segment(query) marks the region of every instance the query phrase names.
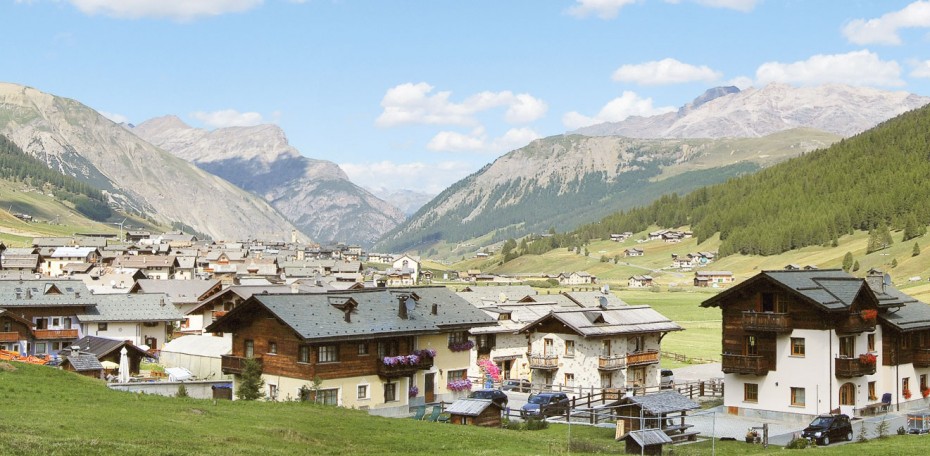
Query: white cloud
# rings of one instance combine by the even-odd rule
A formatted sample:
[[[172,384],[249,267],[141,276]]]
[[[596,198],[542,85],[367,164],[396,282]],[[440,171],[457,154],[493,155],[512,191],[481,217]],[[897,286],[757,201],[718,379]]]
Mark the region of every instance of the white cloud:
[[[910,74],[911,77],[920,78],[930,78],[930,59],[925,61],[920,61],[912,63],[914,67]]]
[[[194,112],[190,114],[191,117],[202,122],[207,126],[213,128],[221,128],[239,126],[253,126],[258,125],[264,122],[262,115],[256,112],[247,112],[241,113],[233,109],[227,109],[210,112]]]
[[[460,103],[450,101],[452,92],[448,91],[433,92],[434,87],[424,82],[418,83],[404,83],[388,89],[381,102],[383,110],[375,122],[378,126],[389,127],[407,124],[456,125],[465,126],[473,126],[478,124],[474,116],[481,112],[500,107],[506,107],[505,120],[510,123],[524,123],[536,120],[543,116],[548,108],[545,102],[528,94],[515,94],[509,91],[495,92],[486,91],[470,96]]]
[[[111,113],[103,111],[97,111],[102,115],[108,119],[118,124],[124,123],[128,123],[128,118],[120,114],[115,113]]]
[[[903,9],[885,14],[878,18],[870,19],[857,19],[849,22],[843,29],[843,34],[850,42],[861,45],[872,44],[897,45],[902,43],[897,31],[902,28],[925,28],[930,27],[930,1],[917,1],[910,4]]]
[[[458,152],[469,151],[493,153],[498,153],[517,149],[540,137],[538,133],[529,128],[514,128],[507,131],[503,136],[489,140],[484,127],[477,127],[467,134],[449,131],[442,131],[433,137],[427,146],[428,150],[443,152]]]
[[[230,13],[244,12],[262,4],[264,0],[67,0],[85,14],[92,15],[100,14],[112,17],[133,19],[146,18],[160,19],[165,18],[182,21],[191,20],[202,17],[215,16]]]
[[[568,13],[576,17],[583,18],[593,14],[602,19],[611,19],[615,18],[622,7],[636,2],[636,0],[576,0],[576,5],[568,9]]]
[[[905,82],[900,79],[901,67],[896,61],[882,61],[878,55],[867,50],[862,50],[844,54],[822,55],[815,55],[806,60],[791,63],[769,62],[763,64],[756,70],[756,80],[761,86],[773,82],[791,83],[801,85],[817,85],[827,83],[839,83],[860,86],[902,86]]]
[[[640,64],[631,64],[623,65],[612,74],[613,81],[624,82],[631,82],[643,85],[660,85],[686,83],[695,81],[712,82],[719,79],[722,74],[706,66],[696,66],[684,63],[672,58],[667,58],[657,61],[652,61]]]
[[[749,77],[743,76],[739,76],[725,82],[724,86],[725,85],[730,86],[737,86],[740,90],[744,90],[754,85],[754,81]]]
[[[731,9],[743,12],[750,12],[755,6],[758,0],[693,0],[697,3],[703,6],[718,8]]]
[[[634,92],[624,91],[621,96],[612,100],[605,105],[596,116],[590,117],[573,111],[564,115],[562,120],[564,125],[571,130],[600,123],[609,122],[619,122],[630,116],[649,116],[676,111],[674,107],[654,107],[652,98],[642,98]]]
[[[417,190],[429,193],[437,194],[444,190],[453,183],[458,181],[475,171],[475,167],[468,163],[457,161],[447,161],[433,164],[420,162],[404,163],[396,163],[388,161],[369,163],[343,163],[339,165],[346,173],[352,182],[367,188],[375,188],[400,189],[410,188],[412,182],[416,182]]]

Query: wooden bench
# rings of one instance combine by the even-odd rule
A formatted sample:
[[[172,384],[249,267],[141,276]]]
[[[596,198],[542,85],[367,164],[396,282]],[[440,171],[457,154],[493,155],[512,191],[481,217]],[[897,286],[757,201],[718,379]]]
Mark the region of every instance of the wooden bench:
[[[879,413],[887,413],[890,407],[890,404],[880,402],[866,405],[859,409],[860,415],[865,416],[873,416]]]
[[[696,441],[697,437],[700,432],[698,431],[690,431],[686,432],[676,433],[668,436],[672,441],[673,444],[680,443],[687,441]]]

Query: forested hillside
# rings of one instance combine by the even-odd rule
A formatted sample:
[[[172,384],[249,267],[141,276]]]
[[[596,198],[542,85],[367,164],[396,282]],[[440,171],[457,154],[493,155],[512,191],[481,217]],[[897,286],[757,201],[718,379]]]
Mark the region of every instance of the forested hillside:
[[[58,199],[72,202],[76,210],[91,219],[97,221],[105,221],[111,214],[106,198],[101,191],[73,177],[65,175],[50,168],[44,163],[23,152],[19,147],[4,136],[0,134],[0,178],[22,182],[32,187],[39,189],[49,186]]]
[[[611,233],[642,230],[651,225],[674,227],[690,225],[700,241],[719,233],[722,242],[718,253],[723,256],[735,253],[765,255],[772,255],[806,246],[833,243],[840,235],[857,230],[885,231],[888,227],[905,230],[904,240],[920,234],[920,228],[930,224],[930,185],[926,185],[930,170],[930,107],[924,107],[904,114],[823,150],[818,150],[750,175],[732,179],[726,183],[702,188],[682,197],[675,195],[665,196],[650,205],[615,214],[566,234],[539,240],[529,245],[530,252],[579,244],[595,238],[606,238]]]

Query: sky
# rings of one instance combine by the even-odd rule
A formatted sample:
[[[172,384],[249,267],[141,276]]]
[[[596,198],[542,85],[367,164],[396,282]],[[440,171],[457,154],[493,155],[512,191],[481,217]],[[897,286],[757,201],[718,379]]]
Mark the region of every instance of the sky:
[[[561,134],[590,124],[673,111],[714,86],[760,87],[775,82],[803,86],[838,83],[930,95],[930,1],[790,0],[366,0],[0,0],[0,81],[16,83],[80,101],[117,122],[140,123],[154,117],[174,114],[193,127],[207,129],[273,123],[284,129],[290,143],[306,156],[338,163],[354,182],[367,188],[408,189],[436,193],[506,153],[539,138]]]

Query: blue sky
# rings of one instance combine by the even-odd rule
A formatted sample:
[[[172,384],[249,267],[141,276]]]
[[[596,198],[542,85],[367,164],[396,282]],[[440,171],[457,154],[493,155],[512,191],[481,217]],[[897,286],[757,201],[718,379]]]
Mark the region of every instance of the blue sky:
[[[528,1],[252,0],[7,0],[0,2],[2,79],[80,101],[116,120],[137,123],[171,113],[200,129],[274,122],[283,128],[292,144],[306,156],[338,162],[356,183],[367,187],[404,188],[436,192],[534,138],[560,134],[584,125],[674,110],[713,86],[734,84],[743,88],[781,81],[798,86],[834,82],[930,95],[930,1],[784,0],[539,0]]]

